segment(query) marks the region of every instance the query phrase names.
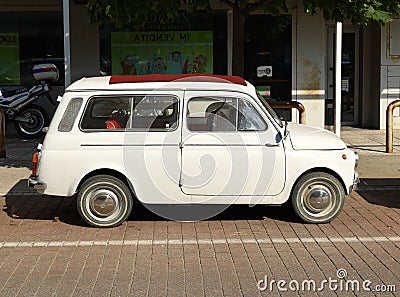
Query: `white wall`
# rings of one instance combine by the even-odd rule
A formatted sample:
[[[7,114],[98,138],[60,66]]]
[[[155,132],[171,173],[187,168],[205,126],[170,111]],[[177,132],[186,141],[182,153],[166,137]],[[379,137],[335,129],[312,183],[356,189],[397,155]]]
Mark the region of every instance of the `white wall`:
[[[400,19],[395,19],[393,22],[381,28],[381,79],[379,113],[380,115],[379,128],[384,130],[386,123],[386,109],[388,105],[395,100],[400,100]],[[395,128],[400,128],[400,123],[399,108],[394,112],[395,118]]]
[[[292,47],[293,63],[293,69],[292,73],[293,79],[292,94],[293,99],[302,103],[305,107],[307,125],[320,127],[324,128],[325,116],[325,95],[326,67],[325,63],[326,47],[327,40],[326,33],[325,21],[321,13],[313,16],[304,13],[302,1],[297,1],[297,9],[293,15],[293,43]]]

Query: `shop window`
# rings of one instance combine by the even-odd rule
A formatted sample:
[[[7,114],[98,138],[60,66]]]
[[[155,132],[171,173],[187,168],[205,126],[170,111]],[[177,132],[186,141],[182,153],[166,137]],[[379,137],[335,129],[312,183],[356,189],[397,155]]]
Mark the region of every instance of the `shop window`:
[[[211,14],[201,13],[195,16],[189,16],[182,12],[182,16],[177,23],[167,24],[160,24],[157,20],[157,16],[151,17],[153,21],[146,25],[140,30],[117,30],[111,25],[103,25],[100,29],[100,66],[102,75],[121,74],[125,75],[148,74],[154,73],[159,74],[167,73],[172,74],[190,73],[227,74],[227,51],[226,47],[227,39],[227,26],[226,11]]]
[[[253,84],[254,84],[262,96],[271,101],[287,101],[291,100],[292,81],[292,28],[291,15],[273,16],[264,14],[262,15],[251,15],[246,18],[245,29],[245,78]],[[291,110],[277,110],[278,114],[287,120],[291,120]]]
[[[64,65],[62,12],[46,11],[48,12],[0,12],[0,85],[4,86],[21,85],[25,85],[29,86],[37,83],[34,79],[32,73],[32,69],[34,65],[44,63],[52,63],[56,65],[60,73],[60,79],[53,84],[58,85],[64,85]]]

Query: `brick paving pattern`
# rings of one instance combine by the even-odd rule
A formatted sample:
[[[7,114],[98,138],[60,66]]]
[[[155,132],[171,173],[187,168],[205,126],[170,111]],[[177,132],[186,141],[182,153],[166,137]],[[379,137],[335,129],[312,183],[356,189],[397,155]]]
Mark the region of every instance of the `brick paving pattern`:
[[[176,222],[164,220],[138,204],[129,220],[117,228],[101,229],[87,227],[78,216],[73,198],[50,197],[39,195],[8,195],[0,199],[4,206],[0,216],[0,296],[281,296],[393,296],[394,292],[378,292],[329,290],[327,285],[323,291],[279,291],[275,283],[273,290],[259,291],[256,283],[267,276],[267,280],[297,280],[300,284],[304,280],[313,280],[318,284],[330,278],[340,281],[337,275],[338,269],[345,269],[348,277],[343,280],[371,280],[370,289],[378,285],[395,285],[398,293],[400,283],[400,188],[393,187],[377,190],[365,188],[348,196],[344,210],[340,216],[330,224],[318,225],[302,224],[288,207],[234,206],[208,221],[192,222]]]

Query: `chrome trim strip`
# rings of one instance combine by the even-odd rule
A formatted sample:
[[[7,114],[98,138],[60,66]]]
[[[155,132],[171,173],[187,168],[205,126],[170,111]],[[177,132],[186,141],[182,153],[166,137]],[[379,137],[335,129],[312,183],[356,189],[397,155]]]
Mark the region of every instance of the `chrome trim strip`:
[[[175,147],[179,147],[179,144],[82,144],[79,146],[84,147],[156,147],[160,146]]]

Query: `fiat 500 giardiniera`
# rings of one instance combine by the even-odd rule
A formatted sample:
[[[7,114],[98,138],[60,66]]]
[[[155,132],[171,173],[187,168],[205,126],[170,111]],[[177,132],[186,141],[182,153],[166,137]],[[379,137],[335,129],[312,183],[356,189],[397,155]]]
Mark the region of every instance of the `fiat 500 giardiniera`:
[[[111,227],[122,223],[131,213],[135,200],[147,205],[220,205],[243,204],[280,205],[290,200],[295,212],[302,220],[312,223],[326,223],[334,219],[342,210],[345,197],[357,185],[358,179],[355,169],[358,159],[357,154],[347,148],[344,142],[331,132],[321,129],[281,121],[262,96],[258,94],[254,86],[240,77],[207,75],[139,75],[84,78],[74,83],[66,89],[50,125],[43,143],[33,157],[33,172],[29,179],[29,186],[44,194],[62,196],[76,196],[78,212],[89,225],[100,227]]]

